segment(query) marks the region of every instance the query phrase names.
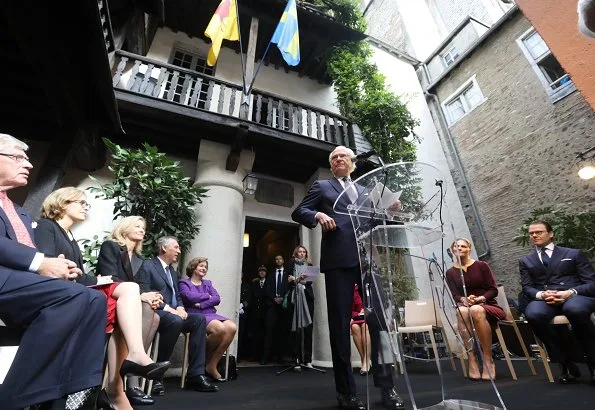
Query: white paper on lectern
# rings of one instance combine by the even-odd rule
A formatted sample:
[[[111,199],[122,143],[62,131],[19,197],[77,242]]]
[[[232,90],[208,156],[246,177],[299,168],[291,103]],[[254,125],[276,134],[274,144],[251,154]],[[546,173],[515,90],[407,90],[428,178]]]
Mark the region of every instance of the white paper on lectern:
[[[304,272],[301,274],[304,275],[308,282],[312,282],[319,276],[320,272],[320,266],[308,266]]]
[[[398,201],[401,195],[402,191],[394,193],[383,184],[378,182],[370,192],[369,199],[372,203],[375,208],[384,209],[388,209]]]

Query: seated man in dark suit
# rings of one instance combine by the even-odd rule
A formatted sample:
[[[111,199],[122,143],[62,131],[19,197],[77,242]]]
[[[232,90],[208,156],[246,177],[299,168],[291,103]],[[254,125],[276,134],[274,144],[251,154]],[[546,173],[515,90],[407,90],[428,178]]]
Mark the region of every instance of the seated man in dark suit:
[[[554,234],[550,223],[539,220],[530,224],[529,229],[530,238],[535,247],[534,251],[520,259],[519,266],[524,294],[531,300],[526,307],[524,315],[537,336],[546,346],[552,360],[558,360],[561,367],[560,383],[564,384],[574,382],[580,373],[570,356],[561,346],[559,333],[550,324],[551,319],[558,315],[565,315],[571,324],[576,338],[586,353],[591,383],[595,386],[595,327],[590,317],[595,310],[595,272],[587,259],[580,250],[558,246],[553,244]]]
[[[43,402],[42,408],[65,409],[67,394],[101,385],[105,338],[106,298],[99,292],[69,281],[82,273],[75,263],[63,258],[47,258],[36,250],[33,240],[32,221],[23,209],[13,204],[6,194],[7,190],[27,185],[29,173],[32,166],[25,152],[28,148],[26,144],[9,135],[0,134],[0,318],[8,327],[25,329],[16,356],[4,381],[0,386],[0,402],[3,409],[21,408]]]
[[[169,360],[181,332],[190,332],[188,373],[186,381],[186,387],[201,392],[218,392],[218,387],[210,383],[205,375],[206,323],[204,316],[198,313],[186,313],[178,288],[178,276],[170,265],[176,261],[181,251],[177,239],[170,236],[158,238],[157,243],[158,256],[143,262],[137,276],[141,292],[158,291],[163,297],[163,302],[155,312],[161,317],[158,329],[160,336],[158,360]],[[152,394],[160,396],[165,394],[163,382],[155,382]]]

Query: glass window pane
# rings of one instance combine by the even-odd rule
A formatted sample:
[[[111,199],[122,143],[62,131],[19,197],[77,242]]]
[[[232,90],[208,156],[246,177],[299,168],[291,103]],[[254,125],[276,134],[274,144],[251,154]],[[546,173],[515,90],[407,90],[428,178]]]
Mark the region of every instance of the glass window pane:
[[[465,114],[465,110],[462,101],[458,98],[452,102],[447,105],[448,110],[450,114],[451,120],[453,122],[457,121],[460,118]]]
[[[463,94],[468,104],[469,108],[470,109],[471,109],[477,106],[483,100],[483,96],[479,88],[472,84]]]
[[[535,32],[525,39],[524,42],[533,58],[536,59],[549,51],[549,49],[543,40],[539,33]]]

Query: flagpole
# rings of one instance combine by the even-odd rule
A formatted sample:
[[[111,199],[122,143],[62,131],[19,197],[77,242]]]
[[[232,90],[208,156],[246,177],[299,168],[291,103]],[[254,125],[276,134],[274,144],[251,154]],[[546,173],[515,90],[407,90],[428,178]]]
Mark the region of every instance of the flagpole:
[[[239,44],[241,60],[242,76],[243,87],[242,92],[243,92],[243,96],[246,96],[246,88],[245,61],[243,53],[242,43],[242,39],[240,26],[239,11],[239,5],[238,0],[235,0],[236,4],[236,16],[238,31]],[[242,101],[242,104],[244,104],[244,101]],[[243,100],[245,99],[244,97]]]

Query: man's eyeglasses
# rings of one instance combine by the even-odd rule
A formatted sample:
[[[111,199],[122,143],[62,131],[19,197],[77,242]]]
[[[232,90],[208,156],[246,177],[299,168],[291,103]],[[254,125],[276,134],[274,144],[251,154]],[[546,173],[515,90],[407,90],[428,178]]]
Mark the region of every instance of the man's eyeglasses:
[[[72,200],[67,202],[72,203],[77,203],[81,205],[83,207],[89,209],[91,208],[91,204],[89,203],[85,200]]]
[[[546,231],[531,231],[533,232],[529,232],[529,236],[540,236],[546,233]]]
[[[23,155],[17,155],[2,153],[0,153],[0,156],[3,156],[8,157],[12,159],[16,162],[20,164],[24,161],[30,162],[29,158],[27,156]]]
[[[332,163],[333,162],[339,159],[344,159],[350,157],[348,154],[336,154],[330,157]]]

